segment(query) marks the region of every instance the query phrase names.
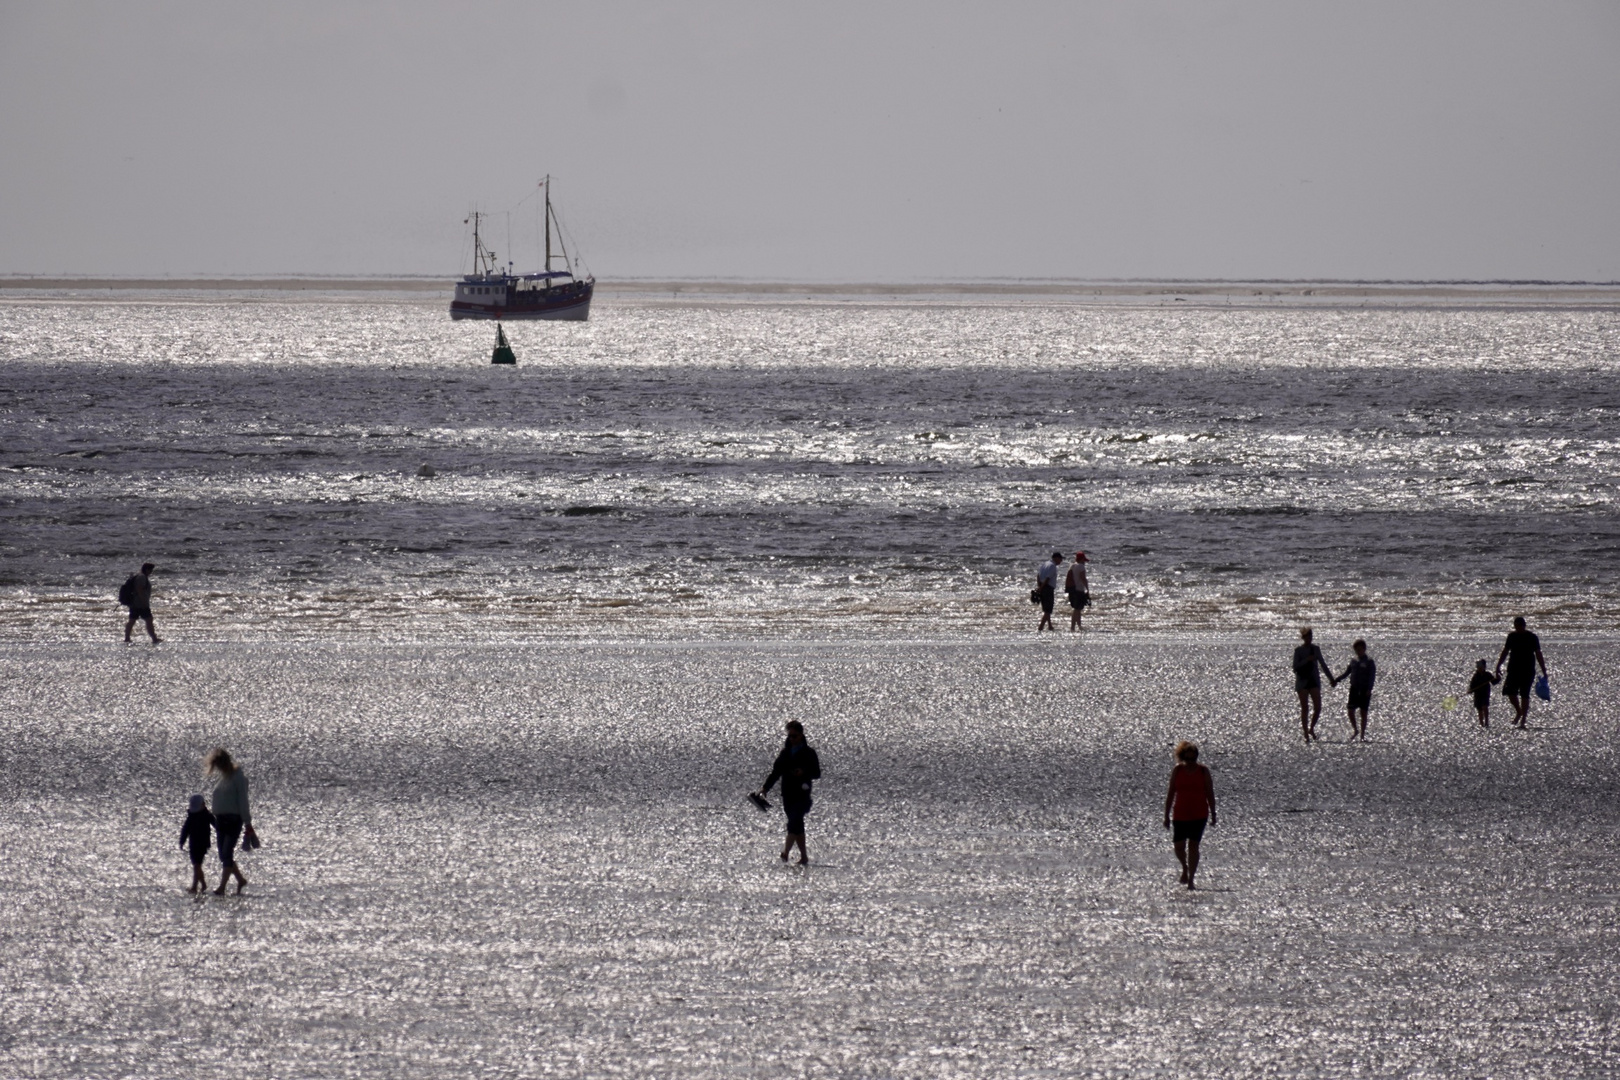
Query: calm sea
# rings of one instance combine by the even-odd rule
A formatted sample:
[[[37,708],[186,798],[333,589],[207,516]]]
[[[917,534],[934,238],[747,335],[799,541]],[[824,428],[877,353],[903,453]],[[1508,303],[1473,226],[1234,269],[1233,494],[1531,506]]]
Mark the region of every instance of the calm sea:
[[[489,366],[492,326],[450,322],[440,303],[35,299],[0,304],[0,635],[84,638],[110,633],[117,584],[143,560],[156,562],[159,625],[199,638],[346,633],[372,635],[922,636],[1027,633],[1036,621],[1027,597],[1036,565],[1054,550],[1089,552],[1096,631],[1243,631],[1311,621],[1348,632],[1496,630],[1518,611],[1565,632],[1612,630],[1620,613],[1620,314],[1597,311],[1135,309],[993,304],[599,304],[589,324],[514,324],[517,369]]]

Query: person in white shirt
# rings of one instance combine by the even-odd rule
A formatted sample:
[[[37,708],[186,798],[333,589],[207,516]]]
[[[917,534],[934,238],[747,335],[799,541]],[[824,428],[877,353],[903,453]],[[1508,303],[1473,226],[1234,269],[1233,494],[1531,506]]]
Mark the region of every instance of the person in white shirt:
[[[1042,564],[1037,572],[1037,586],[1038,600],[1043,613],[1037,629],[1038,634],[1041,630],[1055,630],[1051,621],[1055,603],[1055,594],[1058,577],[1058,570],[1063,560],[1062,552],[1054,552],[1050,562]]]
[[[1071,608],[1071,632],[1081,631],[1081,617],[1083,608],[1090,605],[1089,589],[1085,567],[1089,559],[1084,551],[1076,551],[1075,560],[1065,577],[1065,588]]]

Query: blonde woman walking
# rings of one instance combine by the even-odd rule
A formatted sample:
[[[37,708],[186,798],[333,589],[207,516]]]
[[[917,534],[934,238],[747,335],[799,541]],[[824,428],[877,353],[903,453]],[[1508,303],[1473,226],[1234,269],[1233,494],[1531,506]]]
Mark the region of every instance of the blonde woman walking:
[[[240,894],[249,883],[235,862],[236,847],[245,837],[248,848],[259,846],[252,825],[248,778],[224,748],[218,748],[209,755],[206,762],[208,774],[219,777],[212,792],[212,804],[222,872],[219,885],[213,892],[222,896],[232,875],[237,879],[236,893]]]

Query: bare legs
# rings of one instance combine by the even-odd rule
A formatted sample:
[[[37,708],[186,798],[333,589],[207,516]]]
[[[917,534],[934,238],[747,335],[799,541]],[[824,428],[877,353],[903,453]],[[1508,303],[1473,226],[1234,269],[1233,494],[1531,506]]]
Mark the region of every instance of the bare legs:
[[[141,616],[139,619],[145,622],[147,632],[153,644],[159,644],[161,639],[156,635],[153,621],[150,616]],[[131,614],[126,624],[125,635],[125,644],[131,643],[131,635],[138,618],[136,614]]]
[[[240,894],[247,885],[248,881],[235,863],[225,868],[222,874],[219,886],[214,891],[215,895],[224,895],[230,878],[233,874],[238,882],[235,892]]]
[[[1194,881],[1199,861],[1200,849],[1200,841],[1179,839],[1173,841],[1175,853],[1182,868],[1180,879],[1190,890],[1195,888]]]
[[[1071,615],[1070,632],[1076,632],[1082,629],[1081,621],[1082,608],[1078,607],[1071,608]]]
[[[1488,705],[1482,705],[1477,707],[1477,713],[1479,726],[1483,729],[1488,729],[1489,708]]]
[[[1304,739],[1308,742],[1315,740],[1314,730],[1320,715],[1321,701],[1320,685],[1316,685],[1307,690],[1298,690],[1297,694],[1300,704],[1300,718]]]
[[[1348,706],[1348,715],[1352,740],[1359,739],[1365,741],[1366,737],[1367,717],[1367,707]],[[1358,728],[1357,714],[1358,710],[1360,714],[1359,726]]]
[[[1530,705],[1530,692],[1526,692],[1521,695],[1510,691],[1507,696],[1515,708],[1515,715],[1513,726],[1520,728],[1527,728],[1528,713]]]
[[[189,893],[199,893],[208,890],[202,862],[194,862],[193,867],[193,876],[191,884],[187,891]]]
[[[781,861],[787,862],[792,849],[796,845],[799,851],[798,863],[805,866],[808,862],[805,837],[805,833],[790,833],[786,834],[785,843],[780,855]]]

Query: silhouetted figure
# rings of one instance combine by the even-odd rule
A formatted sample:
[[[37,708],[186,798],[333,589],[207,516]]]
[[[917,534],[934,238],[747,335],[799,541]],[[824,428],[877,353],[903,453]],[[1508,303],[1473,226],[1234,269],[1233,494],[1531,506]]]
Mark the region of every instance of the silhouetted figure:
[[[249,883],[235,862],[236,847],[246,834],[248,847],[258,846],[253,830],[247,777],[224,748],[213,750],[207,760],[207,771],[219,778],[214,788],[212,803],[222,873],[219,885],[214,891],[216,895],[223,895],[232,875],[237,879],[236,893],[240,893]]]
[[[1526,621],[1521,615],[1513,620],[1514,630],[1508,634],[1496,664],[1495,674],[1501,678],[1504,659],[1507,664],[1507,674],[1502,679],[1503,692],[1515,706],[1514,726],[1522,729],[1527,726],[1532,689],[1538,663],[1543,676],[1547,676],[1547,668],[1540,648],[1539,637],[1527,629]]]
[[[1483,729],[1488,729],[1489,707],[1492,688],[1501,680],[1489,671],[1487,661],[1482,658],[1477,660],[1476,667],[1469,684],[1469,690],[1472,695],[1479,725]]]
[[[784,862],[788,860],[791,849],[796,845],[800,852],[799,865],[808,864],[805,833],[805,817],[813,807],[812,783],[821,776],[818,754],[806,742],[803,726],[797,720],[785,724],[786,740],[758,794],[762,798],[780,778],[782,786],[782,805],[787,818],[785,843],[779,858]]]
[[[1081,620],[1083,608],[1091,604],[1085,564],[1090,561],[1084,551],[1076,551],[1075,560],[1065,577],[1065,589],[1071,609],[1071,632],[1081,631]]]
[[[1037,628],[1038,633],[1043,630],[1054,630],[1051,620],[1055,604],[1055,594],[1059,567],[1063,560],[1062,552],[1054,552],[1050,562],[1044,563],[1038,568],[1036,583],[1039,604],[1043,613]]]
[[[190,797],[188,811],[179,836],[179,846],[186,846],[189,840],[189,853],[193,871],[192,881],[187,893],[199,893],[207,889],[203,864],[211,843],[211,835],[215,825],[215,817],[206,807],[203,795],[195,794]]]
[[[1309,742],[1315,739],[1315,726],[1320,714],[1321,700],[1320,674],[1327,674],[1331,682],[1333,676],[1325,661],[1319,648],[1312,643],[1313,632],[1310,627],[1300,629],[1301,645],[1294,650],[1292,666],[1295,677],[1295,688],[1300,704],[1300,720],[1305,741]]]
[[[1172,831],[1173,847],[1182,868],[1180,880],[1189,889],[1195,889],[1195,879],[1200,859],[1201,839],[1207,825],[1214,826],[1217,820],[1216,801],[1211,773],[1207,766],[1198,764],[1199,748],[1191,741],[1181,741],[1175,749],[1176,764],[1171,773],[1164,808],[1164,827]]]
[[[1346,678],[1351,680],[1347,708],[1352,740],[1366,740],[1367,715],[1371,694],[1376,677],[1376,664],[1368,654],[1365,640],[1357,639],[1352,646],[1355,657],[1338,677],[1333,679],[1334,685]],[[1359,728],[1357,721],[1358,710],[1360,715]]]
[[[132,630],[138,620],[144,620],[147,632],[153,644],[157,644],[161,640],[156,633],[151,608],[152,587],[149,576],[155,568],[154,564],[144,563],[139,572],[126,580],[119,593],[119,602],[128,607],[129,611],[125,632],[125,643],[130,645]]]

